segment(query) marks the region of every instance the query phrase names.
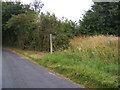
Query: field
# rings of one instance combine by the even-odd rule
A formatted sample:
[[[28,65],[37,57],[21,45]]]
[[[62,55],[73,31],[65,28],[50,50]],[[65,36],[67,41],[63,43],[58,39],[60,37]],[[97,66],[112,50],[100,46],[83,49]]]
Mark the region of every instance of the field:
[[[117,88],[118,86],[118,37],[112,36],[106,36],[101,35],[97,36],[92,36],[76,37],[72,39],[71,40],[71,45],[68,50],[60,51],[52,53],[54,54],[43,53],[32,51],[25,51],[16,49],[12,49],[15,51],[27,57],[41,65],[42,65],[45,67],[49,68],[54,71],[61,74],[66,77],[79,84],[83,85],[87,88]]]

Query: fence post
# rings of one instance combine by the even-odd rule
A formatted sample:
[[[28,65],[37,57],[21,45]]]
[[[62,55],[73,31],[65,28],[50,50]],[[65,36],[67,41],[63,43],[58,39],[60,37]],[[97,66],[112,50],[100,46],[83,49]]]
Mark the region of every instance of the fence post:
[[[53,49],[52,44],[52,34],[50,34],[50,53],[52,54]]]

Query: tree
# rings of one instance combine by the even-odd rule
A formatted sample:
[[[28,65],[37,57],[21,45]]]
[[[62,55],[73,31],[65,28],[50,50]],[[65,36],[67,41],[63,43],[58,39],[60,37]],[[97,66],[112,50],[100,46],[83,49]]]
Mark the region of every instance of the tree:
[[[55,33],[56,28],[57,20],[55,16],[56,15],[50,15],[49,11],[46,15],[43,13],[41,13],[40,17],[37,23],[37,28],[34,32],[34,37],[33,35],[34,39],[34,42],[33,40],[34,44],[33,46],[37,48],[37,50],[44,51],[49,51],[49,36],[51,32],[52,34]]]
[[[7,25],[6,25],[9,20],[10,19],[11,19],[13,15],[15,15],[24,14],[22,13],[27,14],[28,12],[31,13],[29,12],[33,12],[35,11],[31,10],[29,5],[25,4],[26,5],[21,4],[21,2],[6,2],[2,1],[2,35],[3,39],[2,42],[3,40],[3,45],[7,45],[12,46],[14,41],[16,40],[16,36],[14,32],[16,32],[14,30],[16,29],[12,27],[10,28],[8,28]]]
[[[59,33],[62,33],[66,35],[70,38],[74,38],[73,37],[78,35],[77,32],[78,34],[77,23],[74,22],[70,20],[69,21],[67,20],[63,21],[65,22],[61,22],[61,32]]]
[[[118,31],[119,29],[118,23],[120,22],[116,17],[118,17],[119,9],[118,7],[120,3],[116,2],[115,3],[109,2],[104,3],[98,2],[100,3],[94,3],[94,5],[93,5],[91,10],[88,10],[84,16],[82,21],[80,21],[80,25],[79,30],[80,28],[80,33],[84,35],[89,35],[102,34],[119,35]]]
[[[41,1],[37,0],[34,0],[33,3],[30,3],[31,9],[33,10],[38,14],[36,15],[40,15],[40,12],[44,5]]]
[[[27,47],[28,48],[29,47],[31,42],[29,41],[31,41],[31,37],[32,33],[36,27],[36,26],[35,22],[36,23],[35,19],[36,15],[33,13],[27,13],[29,14],[25,14],[13,15],[11,19],[10,18],[6,25],[8,28],[13,29],[14,29],[14,32],[11,33],[14,33],[14,42],[12,42],[12,43],[20,48],[25,49]]]
[[[49,51],[49,46],[50,48],[49,41],[49,35],[52,34],[56,35],[56,37],[53,42],[53,46],[54,50],[62,50],[68,48],[69,42],[69,38],[71,38],[77,35],[78,29],[77,30],[77,25],[75,22],[66,20],[64,21],[58,19],[55,15],[56,14],[50,14],[48,11],[47,14],[41,13],[40,12],[43,5],[41,2],[36,1],[32,4],[24,4],[24,5],[19,2],[3,2],[4,6],[3,11],[3,42],[4,40],[3,44],[6,46],[10,46],[19,48],[24,49],[29,49],[43,51]]]

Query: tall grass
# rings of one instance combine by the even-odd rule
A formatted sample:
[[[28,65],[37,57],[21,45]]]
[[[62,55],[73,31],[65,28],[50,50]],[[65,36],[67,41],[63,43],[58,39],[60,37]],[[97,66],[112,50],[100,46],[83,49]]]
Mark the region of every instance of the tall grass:
[[[98,36],[90,36],[76,37],[72,39],[71,40],[71,44],[73,49],[81,50],[90,48],[94,49],[98,47],[109,47],[113,49],[118,49],[118,37],[114,36],[110,35],[112,36],[108,36],[100,35]]]
[[[117,88],[118,86],[118,38],[114,36],[105,36],[101,35],[101,36],[80,37],[76,37],[73,39],[71,39],[71,46],[69,49],[62,52],[57,52],[51,55],[51,54],[46,56],[42,58],[41,63],[45,66],[50,68],[64,75],[74,81],[78,83],[82,84],[86,87],[91,88]]]
[[[82,52],[83,55],[81,56],[84,57],[84,59],[87,58],[95,58],[99,60],[101,60],[105,63],[107,64],[118,63],[118,37],[112,36],[106,36],[100,35],[102,36],[97,36],[81,37],[77,37],[73,39],[71,39],[71,46],[70,50],[75,51]],[[79,54],[78,55],[79,57]]]

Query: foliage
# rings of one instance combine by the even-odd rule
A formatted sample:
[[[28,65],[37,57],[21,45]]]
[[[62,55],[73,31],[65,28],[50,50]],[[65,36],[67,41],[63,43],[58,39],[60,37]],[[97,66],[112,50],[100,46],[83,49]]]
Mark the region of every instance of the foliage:
[[[34,0],[33,3],[30,3],[30,8],[36,12],[38,16],[40,14],[41,10],[44,5],[41,1],[37,0]]]
[[[69,44],[69,40],[68,39],[74,36],[75,30],[73,29],[76,29],[76,25],[74,22],[70,21],[64,21],[58,20],[56,16],[53,13],[52,15],[48,12],[45,14],[41,12],[40,14],[40,12],[44,4],[41,3],[43,2],[33,1],[35,2],[28,4],[21,4],[21,2],[3,2],[3,17],[2,15],[3,21],[3,42],[4,40],[3,45],[8,46],[12,46],[17,47],[23,49],[30,49],[42,51],[49,51],[49,46],[50,48],[49,41],[49,35],[52,34],[56,35],[57,37],[53,41],[54,50],[58,50],[66,49]]]
[[[69,41],[67,35],[61,33],[63,32],[59,30],[61,30],[61,23],[59,22],[54,14],[52,15],[51,16],[49,12],[46,13],[48,14],[45,14],[41,13],[40,18],[38,20],[38,28],[34,31],[34,35],[36,36],[33,37],[34,41],[33,40],[34,44],[34,47],[36,47],[35,51],[36,50],[45,51],[49,51],[50,43],[49,45],[50,34],[56,35],[56,37],[57,38],[53,39],[53,46],[54,50],[62,49],[66,49],[68,44],[69,44]]]
[[[91,10],[88,10],[84,16],[83,20],[81,22],[80,20],[80,25],[79,30],[80,28],[80,33],[84,35],[94,35],[103,34],[107,35],[105,34],[112,35],[118,35],[116,36],[120,35],[119,31],[118,33],[120,27],[119,26],[120,22],[118,18],[120,16],[118,15],[120,11],[119,9],[120,5],[120,1],[118,4],[118,2],[114,3],[110,2],[102,3],[98,2],[100,3],[94,3],[94,5],[93,5]]]
[[[70,44],[69,40],[72,38],[76,37],[74,36],[93,35],[106,34],[119,35],[118,28],[119,30],[119,23],[120,23],[117,17],[118,17],[119,9],[118,10],[119,3],[96,3],[93,5],[91,10],[87,11],[83,18],[83,20],[79,22],[79,24],[68,19],[60,20],[54,15],[56,14],[50,14],[48,11],[46,14],[42,12],[41,11],[41,10],[44,5],[41,1],[39,1],[35,0],[33,3],[27,4],[21,4],[21,2],[6,2],[2,1],[3,6],[2,11],[2,19],[3,23],[2,26],[3,32],[2,30],[3,40],[3,45],[6,46],[11,46],[20,48],[25,49],[37,50],[42,51],[49,51],[50,44],[49,43],[49,35],[52,34],[57,36],[55,37],[57,38],[53,39],[53,49],[54,51],[67,49]]]
[[[7,24],[8,20],[11,19],[12,15],[24,14],[28,12],[30,12],[34,11],[29,9],[29,5],[24,5],[20,3],[22,2],[3,2],[2,0],[2,32],[3,42],[4,40],[3,45],[7,45],[12,46],[16,39],[16,36],[14,32],[16,32],[14,30],[16,29],[14,28],[8,28],[6,24]],[[14,25],[15,27],[15,24]]]
[[[54,47],[54,51],[60,49],[58,50],[63,50],[68,49],[68,48],[70,44],[68,43],[70,43],[69,39],[66,35],[62,34],[58,34],[60,35],[57,35],[57,37],[53,42]]]
[[[10,18],[6,25],[7,27],[11,29],[12,27],[14,30],[14,32],[11,32],[17,37],[14,37],[15,41],[14,40],[14,45],[18,46],[18,47],[23,49],[27,47],[29,44],[30,46],[30,42],[32,38],[32,36],[31,38],[32,33],[36,26],[35,25],[35,19],[34,21],[35,14],[33,14],[27,13],[29,14],[25,14],[13,15],[11,19]]]

